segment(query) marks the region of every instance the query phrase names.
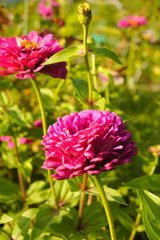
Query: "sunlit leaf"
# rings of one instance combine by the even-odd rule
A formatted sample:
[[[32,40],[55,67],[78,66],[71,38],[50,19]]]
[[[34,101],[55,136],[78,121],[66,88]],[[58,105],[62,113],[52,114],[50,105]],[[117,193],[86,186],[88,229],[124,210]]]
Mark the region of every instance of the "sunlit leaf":
[[[47,65],[60,62],[67,62],[68,60],[77,58],[81,56],[83,56],[83,47],[84,46],[80,45],[76,47],[72,46],[74,47],[69,47],[60,51],[59,52],[55,54],[51,57],[45,62],[44,61],[43,65]]]
[[[12,237],[15,240],[21,235],[24,236],[26,235],[29,229],[30,225],[31,222],[34,217],[35,217],[38,210],[37,208],[34,208],[30,209],[23,213],[21,217],[20,217],[13,230]]]
[[[159,191],[160,175],[158,174],[154,174],[150,176],[148,176],[148,175],[136,178],[129,182],[122,183],[125,185],[131,188],[137,189],[141,189],[142,191],[142,189],[146,190]]]
[[[120,61],[118,56],[113,52],[106,48],[98,48],[93,44],[88,44],[88,49],[94,53],[96,55],[97,55],[111,59],[120,64],[121,64],[121,61]]]
[[[160,198],[153,194],[145,190],[146,191],[142,191],[138,190],[138,196],[140,200],[142,207],[142,213],[143,221],[147,235],[150,240],[159,240],[160,232]]]

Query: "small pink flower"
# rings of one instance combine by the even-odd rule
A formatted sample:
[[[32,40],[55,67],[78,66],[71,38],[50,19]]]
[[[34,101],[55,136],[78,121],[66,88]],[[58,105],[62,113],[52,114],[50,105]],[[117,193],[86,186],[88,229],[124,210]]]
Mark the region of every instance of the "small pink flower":
[[[20,144],[26,144],[31,145],[33,141],[33,140],[28,138],[22,137],[20,139]]]
[[[53,8],[57,8],[59,7],[59,3],[53,0],[42,0],[39,4],[38,6],[38,10],[39,14],[43,16],[45,20],[46,19],[52,19],[54,13]]]
[[[56,179],[60,180],[81,175],[84,173],[93,174],[99,174],[105,171],[115,169],[119,165],[129,162],[133,156],[137,153],[135,142],[131,141],[132,134],[129,131],[125,130],[125,126],[120,117],[115,114],[108,111],[86,110],[77,113],[72,113],[61,118],[55,123],[48,128],[48,134],[43,137],[42,143],[46,152],[46,159],[42,167],[45,169],[55,169],[56,173],[51,176]]]
[[[41,120],[37,120],[34,122],[34,126],[41,128],[42,128],[42,121]]]
[[[10,149],[14,149],[14,144],[12,140],[9,140],[8,142],[8,146]]]
[[[5,141],[10,141],[11,139],[11,137],[9,136],[1,136],[0,139],[2,142]]]
[[[14,145],[13,141],[12,141],[10,136],[1,136],[0,139],[2,142],[5,141],[9,142],[8,143],[8,147],[11,149],[14,149]]]
[[[118,27],[122,28],[133,27],[137,27],[141,25],[145,25],[147,24],[147,20],[146,20],[145,16],[135,16],[131,15],[126,17],[125,17],[120,20],[117,25]]]
[[[66,62],[57,63],[46,66],[42,65],[46,60],[56,53],[64,49],[59,44],[57,40],[52,39],[53,35],[48,33],[44,38],[40,37],[36,31],[32,31],[26,36],[19,37],[5,38],[0,36],[0,67],[5,68],[0,70],[0,76],[10,75],[11,74],[16,73],[16,77],[21,79],[30,78],[36,78],[36,72],[40,72],[44,74],[48,74],[55,78],[60,78],[65,79],[67,72],[66,66]]]

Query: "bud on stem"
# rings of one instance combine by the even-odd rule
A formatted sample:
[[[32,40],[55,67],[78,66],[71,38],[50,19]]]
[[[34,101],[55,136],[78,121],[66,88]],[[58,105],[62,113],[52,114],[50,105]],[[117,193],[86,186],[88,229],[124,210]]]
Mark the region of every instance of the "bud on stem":
[[[89,4],[85,2],[85,3],[80,4],[78,7],[78,18],[79,22],[83,25],[89,25],[90,22],[92,18],[92,14]]]

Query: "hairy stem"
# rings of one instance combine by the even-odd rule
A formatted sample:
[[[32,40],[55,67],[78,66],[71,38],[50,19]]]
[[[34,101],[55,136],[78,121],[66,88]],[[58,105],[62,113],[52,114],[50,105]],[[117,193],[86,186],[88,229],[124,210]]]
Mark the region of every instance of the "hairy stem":
[[[37,81],[34,79],[30,79],[33,86],[35,90],[37,97],[40,109],[42,119],[43,131],[44,135],[48,134],[47,133],[47,125],[45,113],[43,104],[41,95],[39,87]],[[58,201],[57,203],[56,195],[55,193],[53,184],[51,176],[51,170],[48,170],[48,174],[50,185],[52,192],[53,198],[55,202],[57,208],[59,208]]]
[[[99,175],[94,175],[93,177],[96,185],[99,191],[100,196],[105,210],[106,216],[108,220],[109,228],[110,230],[111,240],[116,240],[116,237],[114,225],[112,217],[112,215],[108,201],[105,193],[104,190],[102,183],[100,179]]]
[[[90,70],[88,58],[87,45],[87,41],[88,29],[88,25],[83,25],[83,30],[84,36],[83,40],[84,50],[84,55],[86,67],[87,72],[88,84],[88,91],[89,103],[92,107],[93,103],[92,90],[93,86],[92,82],[92,78]]]
[[[84,207],[85,195],[87,195],[83,192],[86,188],[87,182],[87,175],[89,174],[85,173],[84,174],[83,182],[82,184],[81,191],[82,191],[81,193],[79,207],[78,223],[77,229],[80,229],[78,230],[82,229],[82,220]]]

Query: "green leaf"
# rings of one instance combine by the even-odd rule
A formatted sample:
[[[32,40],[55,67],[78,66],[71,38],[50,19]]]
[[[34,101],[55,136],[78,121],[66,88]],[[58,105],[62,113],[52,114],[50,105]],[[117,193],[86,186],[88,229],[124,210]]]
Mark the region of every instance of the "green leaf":
[[[79,57],[82,56],[83,56],[83,46],[81,45],[77,46],[76,48],[76,46],[70,47],[67,48],[62,50],[55,54],[51,57],[45,62],[41,65],[47,65],[56,63],[61,62],[66,62],[70,60],[70,59],[74,59]]]
[[[96,106],[98,106],[98,110],[103,111],[105,110],[105,105],[106,101],[104,97],[102,98],[101,98],[96,102]]]
[[[53,103],[54,95],[52,90],[48,88],[41,88],[40,90],[41,94],[44,107],[44,108],[48,110],[53,109]]]
[[[150,240],[159,240],[160,232],[160,198],[153,194],[145,190],[146,191],[142,191],[138,190],[138,196],[142,206],[142,213],[143,221],[147,235]]]
[[[80,191],[76,192],[71,192],[67,183],[67,180],[62,180],[60,181],[56,181],[54,185],[54,188],[57,200],[60,207],[64,206],[67,207],[72,207],[76,206],[79,200],[80,195]],[[51,197],[53,198],[52,195]]]
[[[24,212],[21,217],[20,217],[13,230],[12,237],[15,240],[20,236],[24,236],[27,235],[28,229],[29,231],[30,224],[33,218],[35,217],[38,210],[37,208],[34,208],[30,209]]]
[[[160,175],[160,174],[154,174],[150,176],[143,176],[135,179],[129,182],[122,183],[125,185],[131,188],[137,189],[141,189],[142,191],[142,189],[146,190],[159,191]]]
[[[42,205],[39,209],[39,210],[36,216],[36,221],[33,228],[31,235],[31,240],[36,240],[41,239],[41,237],[43,233],[50,224],[54,223],[54,224],[61,221],[63,214],[64,216],[67,212],[67,210],[65,209],[61,210],[53,209],[51,206],[47,205]]]
[[[118,219],[120,222],[124,227],[125,228],[129,231],[131,232],[134,227],[134,221],[132,219],[124,210],[120,209],[119,208]]]
[[[85,102],[87,103],[88,99],[88,84],[85,80],[81,79],[73,79],[73,84],[75,92],[76,99],[77,97],[80,101]]]
[[[69,178],[66,180],[68,185],[71,192],[76,192],[80,191],[81,187],[81,182],[83,181],[82,176],[80,176],[73,178],[74,179]]]
[[[85,207],[83,215],[83,219],[82,220],[85,227],[84,232],[86,233],[95,232],[96,230],[100,230],[101,228],[107,224],[107,220],[105,214],[104,209],[100,202],[95,202],[90,205],[86,207]]]
[[[88,44],[88,49],[92,51],[95,55],[100,55],[98,56],[106,57],[113,60],[118,63],[121,64],[121,61],[120,61],[118,56],[113,52],[106,48],[98,48],[93,44]]]
[[[62,237],[63,239],[67,240],[71,239],[71,236],[77,233],[76,227],[74,223],[73,219],[70,219],[67,217],[65,215],[59,223],[54,222],[56,223],[50,225],[47,229],[47,230],[53,234],[58,237]],[[81,239],[83,239],[82,236]]]
[[[26,127],[30,127],[30,124],[26,121],[25,116],[25,114],[21,111],[17,105],[14,105],[8,109],[4,112],[12,119],[12,122],[13,120],[15,124],[16,123],[20,126]]]
[[[48,187],[45,181],[43,181],[39,180],[41,181],[36,181],[30,185],[26,193],[27,193],[28,198],[27,200],[28,204],[32,204],[44,202],[44,201],[48,199],[47,198],[49,194],[50,189],[46,188]]]
[[[104,188],[104,190],[106,194],[107,199],[110,201],[117,202],[124,205],[127,205],[120,193],[116,190],[108,187],[107,186],[103,186]],[[99,195],[99,192],[97,188],[95,187],[91,187],[93,188],[87,189],[87,191],[85,191],[86,193],[95,195]]]
[[[9,216],[5,214],[4,213],[1,217],[0,215],[0,224],[8,223],[9,222],[14,221],[12,220],[14,219]]]
[[[9,203],[7,204],[14,202],[18,200],[21,200],[21,196],[20,189],[18,185],[14,183],[9,180],[5,179],[1,179],[0,182],[1,182],[0,193],[0,202],[3,203]]]
[[[1,79],[0,84],[0,89],[9,88],[13,87],[12,86],[12,82],[4,80],[2,81]]]

